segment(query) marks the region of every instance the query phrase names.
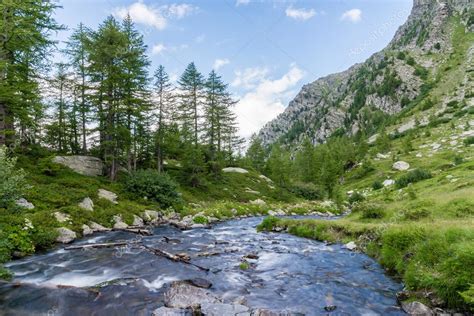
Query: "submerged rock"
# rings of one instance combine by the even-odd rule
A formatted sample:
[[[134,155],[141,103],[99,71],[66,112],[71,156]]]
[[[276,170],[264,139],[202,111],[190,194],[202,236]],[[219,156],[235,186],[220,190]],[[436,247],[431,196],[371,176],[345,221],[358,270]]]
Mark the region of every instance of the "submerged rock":
[[[198,287],[192,285],[186,282],[181,281],[177,281],[172,283],[169,289],[165,292],[164,297],[164,302],[167,307],[178,308],[199,308],[200,305],[206,303],[221,303],[220,299],[208,291]]]
[[[205,279],[201,278],[195,278],[194,279],[184,280],[191,285],[198,287],[207,289],[211,287],[212,287],[212,283],[209,281]]]
[[[201,304],[201,314],[208,316],[224,316],[222,315],[231,316],[251,316],[249,307],[243,305],[235,304],[215,303],[211,303],[205,302]]]
[[[425,305],[419,302],[415,301],[407,303],[402,303],[402,308],[407,314],[415,316],[429,316],[433,315],[433,314],[432,310]]]
[[[118,204],[117,199],[117,195],[114,193],[110,191],[108,191],[104,189],[100,189],[99,188],[98,193],[99,198],[105,199],[115,204]]]
[[[87,197],[77,205],[81,208],[88,211],[93,211],[94,205],[94,204],[91,198]]]
[[[75,232],[69,229],[64,227],[61,227],[56,229],[59,234],[59,235],[56,239],[57,242],[65,244],[69,243],[75,240],[76,238],[77,237]]]
[[[175,308],[161,307],[153,311],[152,316],[192,316],[192,311],[185,309]]]

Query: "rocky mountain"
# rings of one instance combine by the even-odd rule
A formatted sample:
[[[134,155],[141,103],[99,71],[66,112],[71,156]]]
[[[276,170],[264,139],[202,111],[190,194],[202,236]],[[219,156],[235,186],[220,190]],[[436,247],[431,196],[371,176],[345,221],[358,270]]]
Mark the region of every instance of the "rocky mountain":
[[[355,65],[343,72],[324,77],[304,86],[282,114],[264,126],[258,135],[266,146],[278,141],[288,144],[296,144],[308,137],[315,143],[322,143],[332,135],[353,135],[362,130],[368,136],[373,135],[379,127],[396,114],[402,112],[413,113],[412,109],[418,107],[440,87],[444,84],[443,77],[453,76],[454,91],[444,91],[428,102],[444,105],[454,98],[464,100],[467,93],[474,90],[472,80],[470,79],[474,52],[474,43],[471,36],[474,29],[474,2],[470,0],[414,0],[412,11],[405,24],[400,27],[392,40],[385,49],[373,55],[363,63]],[[422,123],[427,123],[427,117],[421,117]],[[410,121],[405,124],[414,124]]]

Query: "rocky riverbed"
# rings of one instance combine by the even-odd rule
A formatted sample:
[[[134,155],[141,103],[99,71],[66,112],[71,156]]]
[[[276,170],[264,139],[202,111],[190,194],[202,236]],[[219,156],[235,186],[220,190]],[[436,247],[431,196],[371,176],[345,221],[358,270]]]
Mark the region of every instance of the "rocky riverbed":
[[[92,315],[189,315],[194,311],[200,310],[205,315],[323,315],[330,313],[337,315],[398,315],[403,314],[396,302],[396,293],[402,286],[386,276],[380,266],[366,255],[352,252],[337,244],[331,245],[284,234],[268,233],[257,233],[255,228],[263,218],[248,218],[218,223],[212,229],[200,228],[184,231],[168,225],[154,228],[152,236],[141,236],[124,231],[106,232],[74,243],[73,245],[127,241],[126,245],[107,248],[66,250],[61,247],[45,254],[39,254],[9,263],[7,267],[16,274],[13,283],[0,283],[0,304],[2,315]],[[159,249],[167,254],[178,255],[183,261],[174,261],[154,253],[149,249]]]

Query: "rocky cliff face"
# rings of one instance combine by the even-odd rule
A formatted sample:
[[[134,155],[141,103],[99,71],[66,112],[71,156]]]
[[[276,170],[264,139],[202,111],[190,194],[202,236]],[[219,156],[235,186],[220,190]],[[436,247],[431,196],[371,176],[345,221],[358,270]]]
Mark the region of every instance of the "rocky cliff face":
[[[361,130],[369,135],[373,133],[385,118],[400,111],[429,90],[440,66],[452,52],[453,19],[464,24],[468,32],[473,30],[473,22],[474,0],[414,0],[413,9],[405,24],[400,27],[387,48],[375,54],[362,64],[357,64],[343,72],[324,77],[304,86],[285,111],[275,119],[264,126],[258,135],[266,146],[278,141],[291,144],[299,143],[305,137],[309,137],[313,143],[321,143],[334,134],[354,134]]]

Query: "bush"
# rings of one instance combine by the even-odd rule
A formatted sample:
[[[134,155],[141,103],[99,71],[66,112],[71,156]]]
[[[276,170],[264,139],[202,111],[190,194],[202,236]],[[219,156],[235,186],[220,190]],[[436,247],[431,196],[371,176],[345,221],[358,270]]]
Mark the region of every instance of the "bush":
[[[351,194],[348,200],[350,204],[352,204],[364,201],[365,200],[365,196],[358,192],[353,192],[355,193]]]
[[[16,158],[12,158],[8,157],[6,147],[0,145],[0,208],[4,207],[5,208],[12,204],[16,200],[22,197],[22,196],[28,188],[25,178],[25,172],[21,169],[15,169]]]
[[[402,215],[403,219],[408,220],[417,220],[428,217],[431,214],[429,210],[425,208],[421,208],[417,209],[413,209],[407,210],[402,211]]]
[[[320,200],[324,198],[324,193],[322,189],[311,183],[295,183],[289,188],[290,192],[291,192],[298,196],[308,200]]]
[[[377,219],[382,218],[385,216],[385,212],[383,208],[379,205],[374,203],[357,203],[353,208],[353,212],[357,213],[361,213],[361,218],[366,219]]]
[[[39,159],[37,166],[41,173],[46,175],[49,176],[55,176],[64,168],[59,164],[52,162],[51,158],[41,158],[43,159]]]
[[[465,146],[469,146],[473,144],[474,144],[474,136],[471,136],[467,137],[465,140],[464,138],[464,142]]]
[[[207,217],[200,215],[193,217],[193,222],[197,224],[208,224],[208,220]]]
[[[180,195],[177,191],[177,186],[168,175],[162,174],[155,170],[139,170],[128,176],[125,181],[125,189],[139,198],[145,198],[159,203],[162,208],[167,208],[176,204],[181,201]]]
[[[397,188],[403,188],[408,186],[408,184],[418,182],[422,180],[428,179],[432,177],[431,173],[425,170],[421,169],[414,169],[416,170],[411,171],[397,179],[395,183]]]
[[[383,183],[380,181],[377,180],[373,182],[372,185],[372,189],[374,190],[378,190],[383,188]]]

